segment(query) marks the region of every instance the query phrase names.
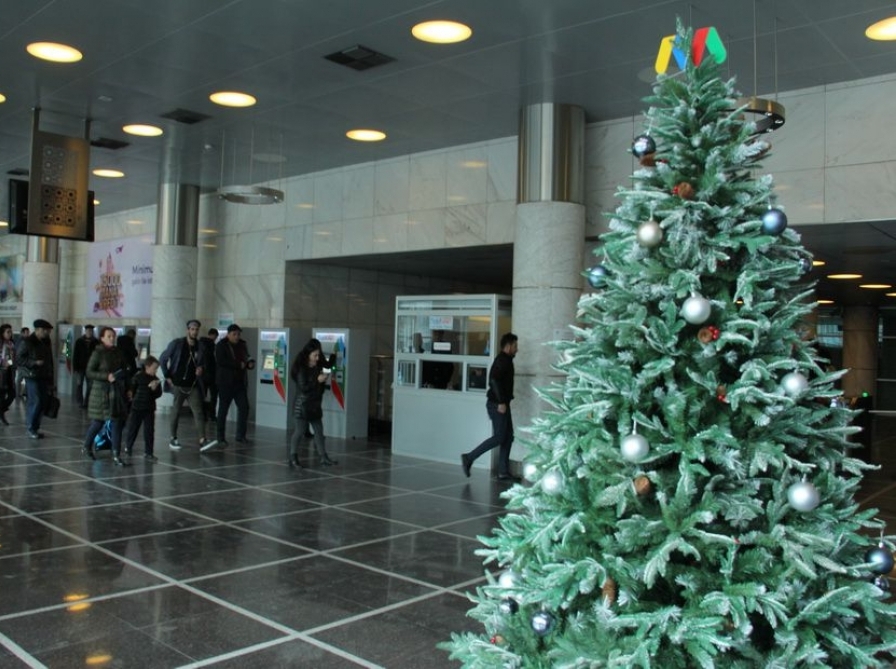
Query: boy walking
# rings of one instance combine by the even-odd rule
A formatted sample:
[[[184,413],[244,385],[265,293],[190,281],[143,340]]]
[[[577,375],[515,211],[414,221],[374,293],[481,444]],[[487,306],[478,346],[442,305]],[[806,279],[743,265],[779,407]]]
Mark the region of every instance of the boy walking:
[[[132,404],[125,428],[125,453],[130,457],[141,424],[143,425],[145,450],[144,458],[148,461],[154,462],[158,460],[154,453],[154,424],[156,401],[162,394],[161,382],[156,376],[159,366],[159,360],[152,356],[145,358],[144,367],[133,376],[130,382],[130,389],[132,396]]]

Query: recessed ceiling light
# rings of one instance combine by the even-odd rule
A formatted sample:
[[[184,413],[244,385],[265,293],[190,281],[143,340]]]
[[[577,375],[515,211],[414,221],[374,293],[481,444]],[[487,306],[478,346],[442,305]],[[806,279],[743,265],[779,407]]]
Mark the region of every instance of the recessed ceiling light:
[[[435,20],[420,23],[414,26],[411,31],[413,36],[419,40],[430,43],[446,44],[462,42],[470,38],[472,31],[470,27],[464,24],[458,22],[445,20]]]
[[[2,220],[0,220],[0,227],[8,227],[9,224],[8,221]]]
[[[892,292],[890,293],[886,293],[885,296],[892,297],[896,297],[896,292]]]
[[[841,280],[854,279],[858,279],[862,278],[862,274],[848,273],[844,273],[840,274],[835,274],[827,275],[827,279]]]
[[[816,301],[817,304],[822,305],[827,305],[832,304],[835,302],[833,300],[827,299],[820,299]]]
[[[373,142],[380,141],[386,138],[386,134],[382,131],[371,129],[353,129],[346,132],[346,136],[351,139],[358,141],[369,142]]]
[[[130,124],[123,126],[122,130],[126,133],[139,136],[152,137],[163,135],[163,129],[157,126],[146,124]]]
[[[92,174],[99,177],[114,178],[120,178],[125,176],[124,172],[119,170],[104,168],[97,168],[92,171]]]
[[[885,41],[896,40],[896,17],[891,17],[877,22],[868,27],[865,32],[866,37],[872,40],[881,41]]]
[[[94,199],[93,201],[93,205],[96,206],[100,205],[101,203],[102,202],[98,199]]]
[[[144,221],[139,219],[128,219],[127,221],[126,219],[126,224],[134,226],[140,225],[144,225]]]
[[[255,105],[258,100],[253,96],[245,93],[234,91],[220,91],[210,94],[209,99],[213,102],[221,106],[236,107],[249,107]]]
[[[0,103],[2,103],[6,101],[6,96],[1,93],[0,94]]]
[[[813,267],[818,267],[827,265],[826,264],[826,262],[822,260],[813,260],[812,263]]]
[[[892,284],[862,284],[858,287],[865,289],[888,289],[892,288]]]
[[[80,61],[84,56],[81,52],[73,47],[64,44],[49,42],[35,42],[27,45],[26,49],[28,53],[37,58],[53,62],[66,63],[71,63]]]

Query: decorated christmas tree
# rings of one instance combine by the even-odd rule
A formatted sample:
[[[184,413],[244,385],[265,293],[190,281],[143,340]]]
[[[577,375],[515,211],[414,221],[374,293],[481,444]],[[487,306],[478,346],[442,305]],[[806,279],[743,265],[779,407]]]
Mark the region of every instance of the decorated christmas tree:
[[[736,106],[734,83],[721,78],[718,59],[693,48],[692,33],[679,27],[676,46],[687,59],[681,72],[657,78],[643,131],[631,148],[640,161],[596,253],[598,260],[587,276],[594,290],[580,299],[575,341],[557,344],[564,383],[542,393],[551,408],[533,422],[522,484],[507,491],[508,513],[484,543],[487,583],[477,589],[469,615],[484,624],[483,634],[456,635],[445,646],[465,667],[605,667],[842,668],[888,666],[895,645],[896,608],[886,600],[893,544],[873,510],[860,510],[855,499],[866,465],[850,454],[851,412],[838,404],[837,372],[827,373],[805,325],[814,307],[810,256],[772,198],[772,178],[760,174],[759,159],[770,146],[756,136],[757,127]]]

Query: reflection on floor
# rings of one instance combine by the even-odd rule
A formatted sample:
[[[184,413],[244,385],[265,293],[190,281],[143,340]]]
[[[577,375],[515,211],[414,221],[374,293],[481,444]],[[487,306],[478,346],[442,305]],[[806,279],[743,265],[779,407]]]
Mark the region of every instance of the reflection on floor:
[[[106,451],[96,463],[81,458],[78,448],[87,423],[76,410],[64,410],[57,421],[44,421],[45,440],[35,441],[24,438],[22,408],[17,406],[8,414],[12,426],[0,428],[0,667],[116,666],[121,667],[346,667],[431,668],[456,666],[435,645],[453,632],[479,627],[465,615],[471,603],[462,595],[483,579],[475,536],[487,533],[502,511],[501,487],[479,470],[466,480],[458,467],[391,455],[387,442],[329,440],[330,454],[340,462],[336,467],[318,468],[309,449],[302,454],[307,468],[295,472],[285,466],[285,431],[260,428],[250,435],[251,444],[201,455],[195,446],[174,453],[168,449],[164,417],[157,418],[157,464],[145,463],[139,440],[131,468],[114,468]],[[889,521],[896,521],[896,463],[891,453],[895,423],[878,422],[874,452],[885,468],[869,474],[862,494]]]
[[[296,472],[285,465],[286,431],[250,427],[250,444],[200,454],[194,444],[176,453],[168,449],[165,417],[157,416],[156,464],[144,462],[141,435],[130,468],[115,468],[106,450],[92,463],[78,452],[87,421],[75,409],[63,409],[57,421],[44,420],[44,440],[25,438],[23,408],[16,405],[7,415],[12,426],[0,427],[0,667],[73,666],[160,667],[353,667],[426,668],[458,666],[434,645],[449,638],[451,632],[478,628],[465,614],[471,605],[463,593],[482,580],[481,559],[474,555],[477,534],[487,534],[504,507],[499,493],[506,488],[476,470],[468,481],[459,467],[392,455],[388,444],[370,440],[327,440],[334,467],[318,467],[310,446],[301,456],[306,468]],[[192,420],[182,419],[181,443]]]

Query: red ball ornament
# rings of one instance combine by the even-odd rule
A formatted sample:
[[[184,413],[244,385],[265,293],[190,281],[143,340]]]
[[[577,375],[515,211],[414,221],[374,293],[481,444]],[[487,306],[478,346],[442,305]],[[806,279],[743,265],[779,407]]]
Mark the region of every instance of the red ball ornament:
[[[716,396],[718,401],[725,403],[727,403],[727,387],[724,385],[718,385],[716,391]]]
[[[687,182],[682,182],[672,188],[672,194],[686,200],[693,200],[695,196],[695,190],[693,186]]]

